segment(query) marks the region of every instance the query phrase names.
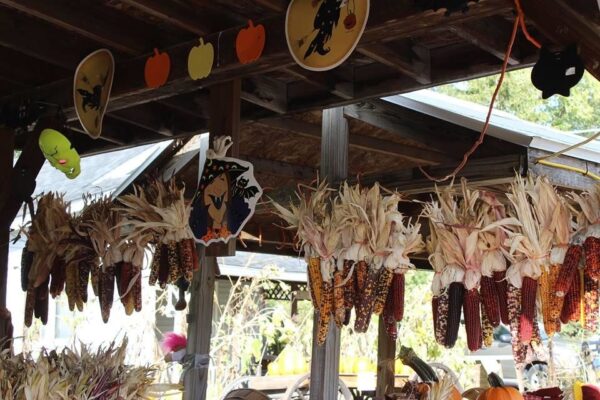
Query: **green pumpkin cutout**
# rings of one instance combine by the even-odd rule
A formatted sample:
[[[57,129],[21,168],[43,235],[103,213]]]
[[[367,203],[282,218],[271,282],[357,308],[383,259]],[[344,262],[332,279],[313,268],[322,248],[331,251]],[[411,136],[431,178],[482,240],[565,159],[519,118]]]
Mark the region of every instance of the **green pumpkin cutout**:
[[[70,179],[76,178],[80,173],[80,157],[77,151],[73,147],[68,139],[59,132],[53,129],[44,129],[41,133],[39,139],[39,145],[42,152],[51,165],[61,171]]]
[[[208,77],[212,70],[214,59],[214,49],[212,43],[204,43],[203,38],[199,38],[199,45],[192,48],[189,53],[188,58],[188,72],[192,80],[196,80]]]

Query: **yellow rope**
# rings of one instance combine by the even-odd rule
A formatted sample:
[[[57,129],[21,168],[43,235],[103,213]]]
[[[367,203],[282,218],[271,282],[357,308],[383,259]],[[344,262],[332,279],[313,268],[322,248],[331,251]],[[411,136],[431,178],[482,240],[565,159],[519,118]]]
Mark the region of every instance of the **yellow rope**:
[[[579,173],[585,176],[588,176],[596,181],[600,181],[600,176],[597,175],[589,171],[579,168],[567,165],[556,163],[542,159],[534,161],[536,163],[556,168],[565,170]]]
[[[563,164],[547,161],[547,159],[556,157],[565,153],[588,143],[600,137],[600,131],[589,137],[589,138],[552,154],[540,157],[535,160],[534,163],[565,170],[574,172],[579,173],[585,176],[588,176],[596,181],[600,181],[600,176],[589,171],[579,168]]]

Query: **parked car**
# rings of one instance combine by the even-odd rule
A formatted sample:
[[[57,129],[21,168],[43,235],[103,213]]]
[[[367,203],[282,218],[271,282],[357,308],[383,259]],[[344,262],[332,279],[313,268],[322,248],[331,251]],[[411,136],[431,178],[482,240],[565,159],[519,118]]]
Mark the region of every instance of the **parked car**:
[[[517,372],[513,358],[511,342],[512,338],[509,330],[504,325],[500,325],[494,332],[494,342],[490,347],[467,354],[468,358],[480,362],[487,373],[493,372],[500,373],[507,384],[517,386]],[[600,338],[590,341],[583,342],[556,334],[552,337],[555,370],[558,377],[584,373],[586,363],[582,356],[585,352],[585,346],[589,348],[590,357],[597,365],[600,372]],[[548,347],[549,343],[547,335],[542,330],[541,335],[544,346],[535,359],[526,365],[523,371],[523,382],[526,389],[533,390],[546,386],[548,379]]]

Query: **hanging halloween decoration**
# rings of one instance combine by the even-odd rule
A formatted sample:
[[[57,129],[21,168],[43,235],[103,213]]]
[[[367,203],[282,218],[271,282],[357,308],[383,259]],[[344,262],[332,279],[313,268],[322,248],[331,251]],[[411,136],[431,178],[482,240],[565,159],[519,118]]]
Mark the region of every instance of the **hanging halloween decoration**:
[[[158,49],[154,48],[154,55],[148,58],[145,65],[144,75],[146,84],[150,88],[157,88],[165,84],[168,79],[171,67],[170,57],[169,57],[168,53],[160,53]]]
[[[165,333],[161,342],[160,343],[161,348],[165,356],[164,358],[166,362],[177,362],[181,361],[186,354],[187,340],[185,335],[172,332]]]
[[[65,174],[70,179],[76,178],[80,173],[80,157],[78,153],[67,138],[59,132],[53,129],[44,129],[41,133],[39,139],[39,146],[45,158],[49,161],[52,166]]]
[[[454,12],[459,12],[466,13],[469,9],[468,2],[477,2],[480,0],[417,0],[417,3],[424,9],[432,9],[436,11],[440,9],[446,9],[445,15],[448,16]]]
[[[208,77],[210,74],[213,66],[214,58],[214,49],[212,43],[204,43],[203,38],[199,38],[199,46],[194,46],[190,51],[188,57],[188,73],[192,80],[196,80]]]
[[[286,23],[286,37],[289,49],[295,61],[302,67],[310,70],[321,71],[333,69],[345,61],[356,47],[363,33],[369,14],[369,0],[318,0],[314,1],[298,0],[292,0],[287,10]]]
[[[531,78],[533,84],[537,89],[541,90],[543,99],[547,99],[556,93],[566,97],[570,96],[570,89],[576,85],[582,78],[584,71],[584,65],[577,51],[577,46],[573,44],[559,51],[552,51],[546,47],[541,47],[540,56],[532,71]]]
[[[226,242],[240,233],[243,227],[253,214],[258,200],[262,194],[262,189],[254,177],[252,164],[238,159],[225,157],[226,153],[232,142],[230,137],[220,137],[215,139],[214,148],[207,151],[207,159],[200,180],[198,188],[192,203],[192,209],[189,224],[197,241],[206,246],[218,241]]]
[[[93,138],[97,138],[101,135],[103,119],[109,99],[113,81],[115,64],[112,54],[108,49],[101,49],[92,53],[83,59],[76,69],[74,80],[74,103],[77,116],[85,132]]]
[[[256,61],[261,55],[264,49],[266,36],[265,29],[262,24],[254,25],[253,20],[248,20],[248,27],[241,29],[236,38],[236,53],[239,61],[243,64],[247,64]]]

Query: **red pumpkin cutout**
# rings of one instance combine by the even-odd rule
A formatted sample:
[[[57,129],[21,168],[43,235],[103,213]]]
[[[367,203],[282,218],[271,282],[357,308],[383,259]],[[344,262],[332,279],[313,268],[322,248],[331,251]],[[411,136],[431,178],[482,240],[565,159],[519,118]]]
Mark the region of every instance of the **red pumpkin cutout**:
[[[145,81],[148,87],[153,88],[157,88],[163,85],[167,82],[169,76],[171,64],[169,55],[166,53],[160,53],[155,47],[154,52],[154,56],[149,57],[146,62],[144,71]]]
[[[240,30],[236,39],[236,53],[239,61],[243,64],[247,64],[257,60],[261,55],[264,49],[266,35],[264,26],[261,23],[255,26],[252,20],[248,20],[248,27]]]

